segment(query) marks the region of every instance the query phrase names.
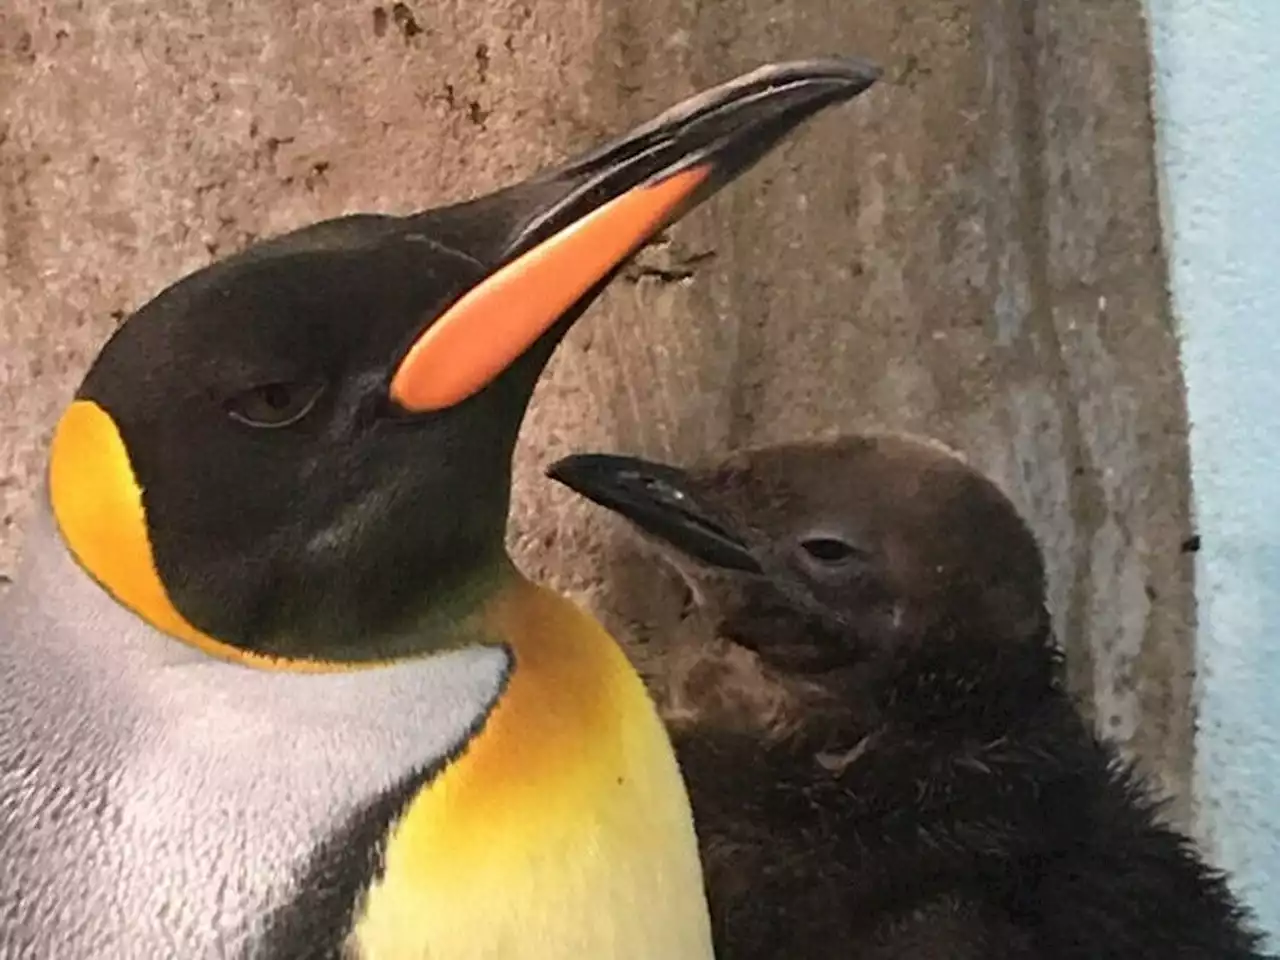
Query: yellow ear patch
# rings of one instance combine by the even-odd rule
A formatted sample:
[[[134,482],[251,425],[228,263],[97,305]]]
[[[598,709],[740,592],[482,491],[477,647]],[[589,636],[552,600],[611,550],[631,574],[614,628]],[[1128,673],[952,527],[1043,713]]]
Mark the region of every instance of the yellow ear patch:
[[[249,652],[211,637],[190,624],[172,604],[156,568],[141,491],[122,438],[110,414],[90,400],[76,400],[57,424],[52,443],[49,471],[50,502],[61,534],[80,565],[120,602],[157,629],[216,657],[255,667],[290,671],[321,672],[344,669],[343,665],[312,661],[292,661]]]

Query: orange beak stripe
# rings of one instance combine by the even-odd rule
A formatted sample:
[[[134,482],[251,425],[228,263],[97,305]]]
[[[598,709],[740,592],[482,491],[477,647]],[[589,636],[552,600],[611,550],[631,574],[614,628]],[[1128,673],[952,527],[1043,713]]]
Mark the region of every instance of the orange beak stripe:
[[[561,317],[595,285],[663,227],[676,210],[709,177],[710,164],[687,169],[661,181],[633,189],[613,199],[492,274],[455,303],[413,343],[391,380],[390,397],[406,411],[417,413],[448,408],[479,392],[534,344]]]

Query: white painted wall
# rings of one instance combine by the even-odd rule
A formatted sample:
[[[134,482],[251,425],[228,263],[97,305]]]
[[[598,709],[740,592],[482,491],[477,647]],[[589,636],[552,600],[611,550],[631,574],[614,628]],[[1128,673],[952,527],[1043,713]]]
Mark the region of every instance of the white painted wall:
[[[1155,63],[1155,99],[1163,212],[1175,315],[1181,336],[1189,402],[1194,503],[1203,546],[1198,556],[1198,733],[1195,783],[1199,830],[1219,864],[1232,872],[1263,923],[1280,944],[1280,0],[1147,0]]]

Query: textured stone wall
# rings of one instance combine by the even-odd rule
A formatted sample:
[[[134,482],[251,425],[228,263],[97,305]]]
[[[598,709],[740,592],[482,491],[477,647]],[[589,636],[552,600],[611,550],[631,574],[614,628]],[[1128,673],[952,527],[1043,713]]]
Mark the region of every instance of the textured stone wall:
[[[960,448],[1004,483],[1041,533],[1053,570],[1052,599],[1078,686],[1103,727],[1126,742],[1172,787],[1182,790],[1189,772],[1191,601],[1185,407],[1159,246],[1148,98],[1147,44],[1138,0],[1094,3],[1004,0],[523,0],[312,0],[6,0],[0,10],[0,487],[5,525],[0,571],[9,570],[50,427],[97,346],[125,313],[184,272],[262,235],[349,210],[403,211],[495,186],[762,61],[832,52],[862,53],[887,67],[885,81],[855,104],[825,116],[642,256],[563,346],[538,394],[522,444],[512,545],[527,569],[579,594],[641,643],[672,628],[680,590],[637,558],[616,524],[538,478],[547,459],[586,446],[686,459],[738,445],[844,429],[891,427],[932,434]]]

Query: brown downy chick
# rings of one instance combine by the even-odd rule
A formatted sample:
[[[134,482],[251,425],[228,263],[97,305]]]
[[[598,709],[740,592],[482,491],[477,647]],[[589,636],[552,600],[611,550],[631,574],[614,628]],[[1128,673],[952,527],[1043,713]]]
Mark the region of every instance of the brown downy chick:
[[[550,476],[629,520],[681,571],[716,628],[717,637],[676,658],[673,735],[693,801],[720,960],[767,958],[1041,958],[1045,960],[1239,960],[1262,957],[1260,941],[1220,875],[1200,861],[1188,840],[1163,823],[1142,782],[1085,724],[1068,697],[1045,603],[1043,562],[1035,538],[996,485],[937,445],[901,437],[867,436],[762,448],[693,472],[636,458],[583,453],[554,464]]]

